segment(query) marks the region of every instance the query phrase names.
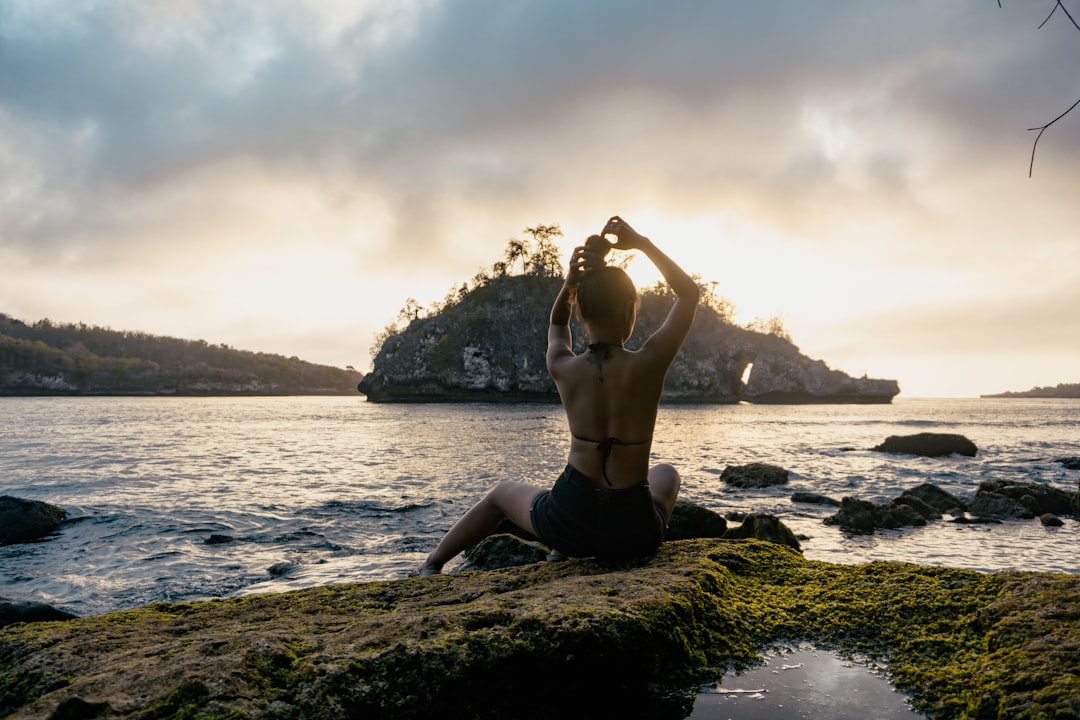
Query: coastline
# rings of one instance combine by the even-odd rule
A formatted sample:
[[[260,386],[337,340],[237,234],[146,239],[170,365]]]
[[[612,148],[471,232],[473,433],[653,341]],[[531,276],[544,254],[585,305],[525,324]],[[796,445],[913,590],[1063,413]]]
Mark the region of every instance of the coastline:
[[[420,718],[435,712],[441,717],[588,717],[617,708],[642,717],[685,717],[698,685],[758,663],[762,652],[775,643],[803,641],[880,660],[898,688],[912,692],[915,708],[934,717],[1041,718],[1080,711],[1080,624],[1061,619],[1080,616],[1080,576],[1037,572],[984,573],[891,562],[846,566],[806,560],[788,547],[751,540],[688,540],[666,543],[653,559],[618,567],[587,560],[532,564],[507,569],[349,585],[331,585],[284,593],[185,603],[166,603],[74,620],[11,626],[0,632],[0,711],[19,719],[44,718],[65,708],[95,708],[96,715],[262,717],[317,713],[322,717]],[[535,695],[537,676],[561,692]],[[519,702],[524,691],[534,699],[526,709]]]

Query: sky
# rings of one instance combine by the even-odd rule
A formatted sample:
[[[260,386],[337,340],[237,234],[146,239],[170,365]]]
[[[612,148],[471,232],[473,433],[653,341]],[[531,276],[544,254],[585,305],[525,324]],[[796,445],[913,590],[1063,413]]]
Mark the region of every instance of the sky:
[[[861,1],[589,0],[0,0],[0,311],[28,323],[44,318],[185,338],[367,371],[374,338],[411,298],[427,307],[501,258],[508,242],[536,225],[559,224],[563,257],[617,213],[734,305],[739,323],[777,316],[802,353],[852,375],[897,379],[903,397],[968,397],[1080,380],[1080,108],[1048,127],[1033,150],[1036,132],[1080,97],[1080,0],[1044,0]],[[643,285],[659,278],[645,259],[636,258],[630,272]]]

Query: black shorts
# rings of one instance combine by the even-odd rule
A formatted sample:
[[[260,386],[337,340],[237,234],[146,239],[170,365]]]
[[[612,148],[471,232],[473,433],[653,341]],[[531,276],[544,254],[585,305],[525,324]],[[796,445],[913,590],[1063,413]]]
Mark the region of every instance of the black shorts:
[[[653,501],[647,484],[621,489],[600,488],[569,464],[550,490],[538,495],[530,509],[530,517],[540,540],[549,547],[571,557],[592,557],[621,560],[644,556],[655,552],[665,537],[666,521],[663,511]]]

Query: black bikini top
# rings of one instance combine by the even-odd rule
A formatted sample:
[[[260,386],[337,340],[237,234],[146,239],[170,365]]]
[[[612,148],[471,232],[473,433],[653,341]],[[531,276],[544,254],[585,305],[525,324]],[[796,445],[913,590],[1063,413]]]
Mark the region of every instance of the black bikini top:
[[[651,437],[645,440],[633,442],[625,442],[616,437],[612,436],[600,441],[579,436],[572,433],[572,437],[585,442],[597,443],[597,450],[601,453],[603,478],[608,485],[612,485],[606,474],[606,470],[607,462],[615,445],[626,446],[642,445],[651,442]]]

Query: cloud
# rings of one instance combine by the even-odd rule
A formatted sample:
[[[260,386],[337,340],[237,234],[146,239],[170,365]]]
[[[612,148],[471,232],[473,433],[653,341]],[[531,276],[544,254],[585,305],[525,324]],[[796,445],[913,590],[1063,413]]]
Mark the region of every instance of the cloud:
[[[1025,3],[919,1],[899,4],[783,0],[765,7],[731,2],[616,0],[589,3],[404,0],[397,2],[262,2],[11,0],[0,9],[0,259],[31,277],[59,273],[90,291],[121,279],[141,285],[139,302],[150,308],[204,302],[199,296],[159,292],[164,277],[186,276],[193,287],[221,288],[229,273],[265,294],[260,305],[280,313],[282,298],[250,277],[252,266],[288,285],[307,255],[335,265],[335,281],[358,288],[373,273],[397,279],[364,296],[362,323],[381,328],[410,295],[428,303],[498,258],[507,238],[536,223],[562,223],[570,243],[613,211],[716,230],[746,230],[738,255],[799,280],[787,257],[820,269],[832,286],[864,289],[863,279],[885,267],[893,274],[869,290],[878,305],[918,306],[919,291],[904,281],[929,267],[941,272],[934,288],[942,307],[969,310],[962,297],[1015,271],[1026,283],[1042,269],[1053,279],[1040,289],[1069,292],[1060,261],[1049,268],[1039,257],[1059,257],[1072,246],[1080,142],[1080,115],[1057,124],[1041,139],[1032,180],[1026,178],[1034,125],[1050,120],[1080,96],[1080,33],[1058,16],[1038,30],[1045,15]],[[708,276],[731,281],[725,257],[703,255],[690,238],[672,238],[673,248]],[[840,306],[833,293],[779,309],[800,324],[799,313]],[[749,305],[765,305],[749,286],[743,294]],[[768,257],[752,257],[754,241],[769,249]],[[48,305],[29,289],[28,308]],[[298,281],[314,297],[319,283]],[[996,316],[1023,324],[1023,313]],[[925,343],[950,342],[930,332]]]

